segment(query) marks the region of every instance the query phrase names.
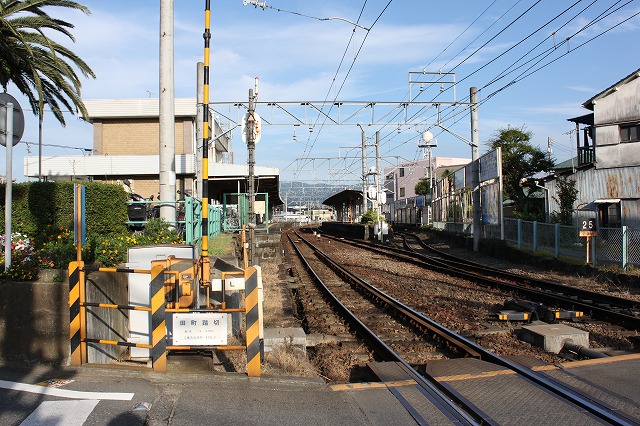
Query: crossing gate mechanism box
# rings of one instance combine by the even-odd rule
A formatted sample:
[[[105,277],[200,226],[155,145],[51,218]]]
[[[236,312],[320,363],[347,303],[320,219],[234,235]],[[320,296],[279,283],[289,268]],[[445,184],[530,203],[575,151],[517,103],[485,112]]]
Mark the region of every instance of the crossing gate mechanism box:
[[[173,316],[173,345],[180,346],[184,345],[189,346],[206,346],[227,345],[227,314],[221,313],[175,313]]]
[[[170,256],[187,259],[197,259],[196,247],[190,245],[167,245],[139,246],[128,248],[127,268],[147,270],[151,268],[151,261],[166,259]],[[127,274],[128,280],[129,304],[135,306],[141,306],[146,307],[150,306],[150,275],[142,273]],[[150,317],[148,312],[134,310],[129,312],[129,342],[151,344],[150,323]],[[144,361],[150,358],[150,349],[131,347],[131,359]]]

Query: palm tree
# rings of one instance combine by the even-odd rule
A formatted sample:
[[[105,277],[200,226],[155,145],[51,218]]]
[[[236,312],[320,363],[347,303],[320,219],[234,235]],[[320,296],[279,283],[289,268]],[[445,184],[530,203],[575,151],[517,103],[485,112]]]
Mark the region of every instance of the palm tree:
[[[47,37],[44,31],[48,29],[63,34],[75,42],[75,39],[69,30],[75,27],[71,23],[49,16],[43,9],[48,6],[54,6],[74,9],[90,14],[87,7],[73,1],[63,0],[0,0],[0,83],[6,92],[8,83],[12,82],[28,99],[33,112],[42,119],[44,103],[48,103],[56,119],[64,126],[63,111],[77,111],[86,118],[87,112],[80,95],[81,81],[74,69],[78,69],[85,77],[95,78],[95,74],[85,62],[68,49]]]

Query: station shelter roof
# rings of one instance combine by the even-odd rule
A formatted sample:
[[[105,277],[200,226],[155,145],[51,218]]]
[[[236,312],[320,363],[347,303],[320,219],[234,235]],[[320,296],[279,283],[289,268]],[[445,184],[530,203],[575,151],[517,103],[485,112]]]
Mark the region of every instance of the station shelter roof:
[[[358,205],[362,203],[363,198],[362,195],[362,191],[347,189],[334,194],[323,201],[322,204],[326,205],[331,206],[337,209],[349,203]]]

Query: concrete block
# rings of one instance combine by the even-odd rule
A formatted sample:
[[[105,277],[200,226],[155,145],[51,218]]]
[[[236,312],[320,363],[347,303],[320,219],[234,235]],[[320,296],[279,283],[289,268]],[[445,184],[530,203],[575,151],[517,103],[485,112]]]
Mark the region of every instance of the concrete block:
[[[563,324],[541,324],[539,325],[531,325],[523,326],[517,336],[522,340],[544,349],[545,351],[553,353],[559,353],[562,349],[565,341],[571,340],[576,344],[589,348],[589,333]]]
[[[286,345],[299,346],[306,350],[306,335],[303,329],[298,327],[286,327],[284,328],[265,328],[264,333],[264,345],[265,351],[270,351],[275,347],[280,345],[282,346]]]

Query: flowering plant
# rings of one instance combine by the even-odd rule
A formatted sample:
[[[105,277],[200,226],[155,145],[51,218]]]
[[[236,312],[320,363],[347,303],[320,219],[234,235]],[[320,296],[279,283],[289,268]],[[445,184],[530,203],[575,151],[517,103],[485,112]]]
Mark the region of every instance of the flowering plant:
[[[37,258],[34,254],[34,249],[29,238],[25,235],[20,233],[12,233],[11,238],[11,262],[8,270],[0,273],[0,277],[11,279],[15,281],[27,281],[37,279],[38,269]],[[1,253],[0,258],[3,266],[5,262],[5,255],[6,239],[4,234],[0,238]]]
[[[126,234],[109,236],[99,239],[95,244],[95,260],[106,267],[111,267],[126,261],[128,248],[133,246],[161,244],[178,244],[183,243],[183,239],[175,229],[170,228],[166,221],[158,219],[151,219],[146,222],[143,234],[139,235],[135,235]]]
[[[76,247],[73,238],[73,234],[71,230],[63,227],[55,227],[51,225],[47,225],[46,229],[38,238],[36,242],[36,254],[38,258],[39,266],[43,269],[64,269],[68,267],[69,262],[75,260],[76,254]]]

